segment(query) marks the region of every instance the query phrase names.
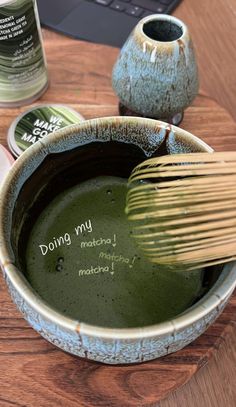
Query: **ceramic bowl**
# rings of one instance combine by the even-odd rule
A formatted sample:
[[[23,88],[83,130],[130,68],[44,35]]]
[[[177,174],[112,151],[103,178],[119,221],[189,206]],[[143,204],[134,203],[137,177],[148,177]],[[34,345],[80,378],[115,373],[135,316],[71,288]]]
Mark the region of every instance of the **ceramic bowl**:
[[[180,20],[170,15],[154,14],[146,17],[139,21],[123,46],[113,69],[112,78],[112,82],[113,88],[123,106],[136,113],[136,115],[163,120],[175,124],[179,124],[182,119],[184,110],[190,105],[197,94],[198,90],[198,75],[197,64],[193,44],[188,27]],[[124,108],[120,111],[125,112]]]
[[[102,173],[120,176],[128,176],[132,168],[145,157],[183,152],[212,151],[204,142],[187,132],[163,122],[146,119],[126,117],[113,117],[96,119],[66,128],[48,136],[31,147],[16,161],[4,183],[0,201],[0,261],[4,277],[13,300],[31,326],[50,342],[71,354],[109,364],[134,363],[150,360],[181,349],[203,333],[222,311],[235,287],[236,281],[236,268],[233,262],[221,267],[213,272],[209,270],[207,279],[211,279],[210,290],[190,308],[172,320],[150,326],[141,326],[137,328],[121,329],[104,328],[86,324],[79,320],[74,320],[64,316],[44,302],[31,287],[23,275],[24,263],[21,254],[26,238],[25,226],[32,211],[40,211],[42,201],[45,197],[49,200],[65,187],[79,182],[83,179]],[[89,159],[89,172],[82,169],[88,169]]]

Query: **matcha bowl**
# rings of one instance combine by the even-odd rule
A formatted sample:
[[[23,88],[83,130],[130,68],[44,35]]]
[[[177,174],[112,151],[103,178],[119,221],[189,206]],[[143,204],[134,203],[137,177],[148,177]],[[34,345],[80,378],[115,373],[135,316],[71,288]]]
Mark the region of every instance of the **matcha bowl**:
[[[31,147],[16,161],[3,185],[0,201],[0,263],[6,283],[13,300],[31,326],[50,342],[71,354],[109,364],[136,363],[150,360],[181,349],[202,334],[221,312],[226,304],[236,285],[236,268],[234,263],[192,272],[164,272],[142,258],[133,241],[124,213],[126,181],[133,167],[147,158],[159,155],[189,152],[212,151],[204,142],[187,132],[163,122],[133,117],[112,117],[92,120],[68,127],[48,136]]]

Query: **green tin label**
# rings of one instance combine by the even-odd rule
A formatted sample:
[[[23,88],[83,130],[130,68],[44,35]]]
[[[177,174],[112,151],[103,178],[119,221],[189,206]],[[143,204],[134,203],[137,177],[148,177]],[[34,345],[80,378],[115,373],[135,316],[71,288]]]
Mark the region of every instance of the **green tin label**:
[[[39,92],[47,83],[47,72],[40,31],[37,8],[35,0],[15,0],[0,6],[0,102],[12,102],[26,99],[32,97]]]
[[[72,109],[61,105],[44,105],[26,112],[15,121],[9,130],[8,142],[11,149],[16,155],[19,155],[29,147],[49,134],[59,130],[65,127],[79,122],[83,120],[83,117],[78,113]]]

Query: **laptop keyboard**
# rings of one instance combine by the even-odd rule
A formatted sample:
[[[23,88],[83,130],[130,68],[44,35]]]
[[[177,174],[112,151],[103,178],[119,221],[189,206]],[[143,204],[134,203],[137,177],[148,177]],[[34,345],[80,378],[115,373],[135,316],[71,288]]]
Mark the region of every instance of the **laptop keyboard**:
[[[166,13],[169,9],[172,4],[176,2],[175,0],[157,0],[159,1],[151,0],[89,0],[104,7],[109,7],[114,10],[125,13],[129,15],[137,18],[144,17],[153,13]]]

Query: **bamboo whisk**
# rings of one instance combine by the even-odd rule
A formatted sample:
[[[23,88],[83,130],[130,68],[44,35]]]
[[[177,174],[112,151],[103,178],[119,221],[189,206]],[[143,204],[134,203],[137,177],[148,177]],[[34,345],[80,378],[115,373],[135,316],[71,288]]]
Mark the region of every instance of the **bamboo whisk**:
[[[173,268],[184,267],[189,270],[221,263],[225,263],[236,259],[236,152],[224,152],[220,153],[199,153],[171,155],[149,159],[139,165],[133,170],[128,182],[129,189],[127,196],[126,212],[133,229],[133,235],[138,245],[149,260],[155,263]]]

